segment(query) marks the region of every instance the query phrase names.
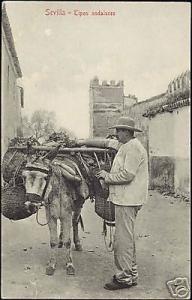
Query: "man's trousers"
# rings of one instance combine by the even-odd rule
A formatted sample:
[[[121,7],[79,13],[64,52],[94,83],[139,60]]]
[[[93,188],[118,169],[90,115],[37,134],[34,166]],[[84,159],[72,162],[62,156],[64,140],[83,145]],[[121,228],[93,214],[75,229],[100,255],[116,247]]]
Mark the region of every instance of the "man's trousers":
[[[115,205],[115,226],[114,249],[114,259],[116,268],[116,272],[115,276],[117,281],[125,283],[131,285],[137,281],[138,276],[136,260],[136,253],[135,242],[134,227],[137,214],[141,207],[142,206],[125,206]]]

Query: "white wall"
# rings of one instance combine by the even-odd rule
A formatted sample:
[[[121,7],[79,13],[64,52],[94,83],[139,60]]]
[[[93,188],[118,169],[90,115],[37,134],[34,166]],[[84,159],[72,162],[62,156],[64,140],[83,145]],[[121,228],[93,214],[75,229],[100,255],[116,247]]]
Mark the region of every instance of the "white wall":
[[[2,147],[2,156],[7,149],[9,139],[17,136],[17,131],[18,127],[21,127],[21,107],[20,100],[18,96],[17,83],[17,77],[13,62],[13,60],[7,44],[4,32],[3,31],[2,44],[2,75],[1,86],[2,90],[1,99],[1,106],[2,112],[1,125],[2,125],[1,129],[2,139],[1,143]]]
[[[162,114],[158,114],[153,118],[149,122],[149,152],[150,156],[160,156],[158,157],[168,156],[174,159],[174,185],[175,191],[183,192],[188,195],[189,191],[189,186],[190,170],[189,165],[190,143],[190,106],[185,106],[180,108],[176,109],[171,113],[167,112]]]
[[[149,122],[149,143],[150,155],[155,156],[166,156],[184,158],[189,158],[190,140],[189,141],[190,133],[189,129],[190,127],[190,113],[189,106],[185,106],[175,110],[171,113],[167,112],[162,114],[158,114],[153,118]]]
[[[185,106],[180,108],[179,109],[174,111],[175,122],[174,131],[175,149],[175,156],[181,158],[189,158],[190,150],[190,108],[189,106]]]
[[[190,106],[186,106],[181,108],[176,112],[177,114],[175,120],[175,132],[174,130],[175,136],[175,158],[176,156],[175,165],[175,175],[174,179],[175,183],[175,190],[178,192],[182,192],[186,195],[188,195],[190,186],[189,180],[190,176],[190,163],[189,159],[190,151]]]
[[[174,143],[174,129],[175,125],[174,118],[174,113],[165,113],[161,114],[157,114],[154,118],[150,119],[149,124],[149,152],[150,156],[169,156],[173,157],[175,152],[173,147]]]

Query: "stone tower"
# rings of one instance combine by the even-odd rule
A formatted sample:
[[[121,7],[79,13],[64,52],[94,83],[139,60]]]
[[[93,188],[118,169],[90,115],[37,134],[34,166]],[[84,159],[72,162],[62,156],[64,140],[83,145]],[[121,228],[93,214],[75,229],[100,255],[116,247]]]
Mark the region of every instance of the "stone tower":
[[[116,83],[113,79],[109,83],[104,80],[100,85],[98,77],[94,77],[94,79],[90,81],[89,97],[90,101],[90,137],[106,137],[109,133],[113,133],[107,128],[114,124],[114,123],[120,116],[122,114],[124,102],[124,81],[119,81]]]
[[[90,114],[90,137],[105,137],[109,134],[113,134],[113,130],[107,129],[111,126],[114,125],[120,116],[124,114],[128,106],[132,105],[137,102],[137,97],[130,95],[124,97],[124,84],[123,80],[116,82],[114,80],[110,80],[110,82],[103,80],[100,85],[98,77],[94,77],[90,82],[89,94]]]

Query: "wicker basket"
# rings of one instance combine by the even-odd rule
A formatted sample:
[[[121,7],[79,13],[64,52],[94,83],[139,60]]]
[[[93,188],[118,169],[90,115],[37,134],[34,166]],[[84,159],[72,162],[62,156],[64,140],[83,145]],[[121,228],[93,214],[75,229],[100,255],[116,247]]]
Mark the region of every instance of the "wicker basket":
[[[100,216],[103,219],[111,222],[115,221],[115,207],[113,203],[109,201],[107,201],[108,195],[109,197],[109,192],[108,188],[102,186],[100,181],[95,177],[94,180],[95,201],[95,211],[99,217]]]
[[[25,205],[24,204],[26,200],[26,194],[25,187],[22,185],[18,186],[9,186],[5,188],[2,189],[1,194],[1,211],[3,215],[4,216],[9,219],[13,220],[17,220],[24,219],[32,215],[32,213],[29,213],[26,209]]]
[[[15,173],[19,173],[16,175],[21,176],[22,168],[26,163],[26,154],[12,150],[8,150],[5,154],[2,161],[2,173],[4,181],[8,183],[14,176],[15,178]]]

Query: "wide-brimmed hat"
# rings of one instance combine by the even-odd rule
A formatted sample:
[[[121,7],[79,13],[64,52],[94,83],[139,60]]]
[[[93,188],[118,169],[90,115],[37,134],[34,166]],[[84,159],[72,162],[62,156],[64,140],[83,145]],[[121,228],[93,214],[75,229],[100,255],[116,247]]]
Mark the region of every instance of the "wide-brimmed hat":
[[[142,132],[142,130],[135,127],[135,122],[132,118],[128,117],[120,117],[118,121],[117,125],[115,125],[111,127],[108,128],[110,129],[115,128],[119,129],[117,128],[132,130],[138,132]]]

